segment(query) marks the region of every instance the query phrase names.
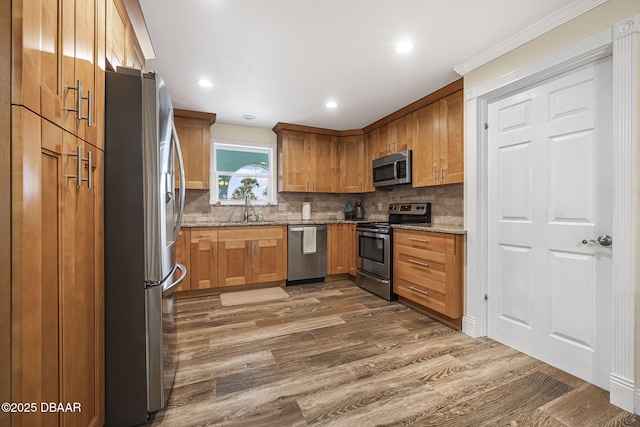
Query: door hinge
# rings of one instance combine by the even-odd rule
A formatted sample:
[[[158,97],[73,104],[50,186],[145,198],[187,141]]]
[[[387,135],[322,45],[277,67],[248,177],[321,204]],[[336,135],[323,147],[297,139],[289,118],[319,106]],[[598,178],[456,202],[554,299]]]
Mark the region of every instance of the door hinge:
[[[488,123],[485,123],[484,125],[484,129],[487,130],[489,128]]]
[[[484,300],[487,301],[488,299],[488,294],[485,294],[484,296]]]

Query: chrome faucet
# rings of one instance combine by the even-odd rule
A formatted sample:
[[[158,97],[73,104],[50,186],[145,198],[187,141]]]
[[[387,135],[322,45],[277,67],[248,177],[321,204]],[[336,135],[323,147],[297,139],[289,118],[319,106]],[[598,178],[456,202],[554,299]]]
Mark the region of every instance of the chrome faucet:
[[[252,215],[253,214],[249,213],[249,209],[251,206],[250,201],[248,193],[245,197],[244,209],[243,220],[244,222],[248,222],[249,221],[249,217],[252,216]]]

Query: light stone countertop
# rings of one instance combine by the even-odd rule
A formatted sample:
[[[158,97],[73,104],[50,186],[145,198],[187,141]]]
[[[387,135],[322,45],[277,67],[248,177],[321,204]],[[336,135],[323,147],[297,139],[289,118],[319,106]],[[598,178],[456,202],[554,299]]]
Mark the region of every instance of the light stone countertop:
[[[418,225],[414,224],[393,224],[392,228],[411,230],[432,232],[436,232],[452,234],[466,234],[466,231],[463,226],[456,225],[440,224],[435,224],[431,226]]]
[[[359,222],[368,222],[370,221],[340,220],[311,220],[307,221],[297,220],[283,220],[281,221],[254,221],[246,222],[200,221],[187,221],[183,222],[182,227],[186,228],[209,227],[229,227],[252,226],[280,226],[294,224],[311,225],[334,224],[356,224]],[[436,232],[454,234],[467,234],[463,227],[459,225],[439,224],[435,224],[431,226],[399,224],[393,224],[393,228],[421,231]]]

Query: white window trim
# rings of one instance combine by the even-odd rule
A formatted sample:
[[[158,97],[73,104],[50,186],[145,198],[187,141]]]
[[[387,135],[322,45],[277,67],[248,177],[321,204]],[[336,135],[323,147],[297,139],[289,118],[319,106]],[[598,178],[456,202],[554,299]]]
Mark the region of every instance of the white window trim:
[[[252,151],[252,149],[257,148],[261,150],[266,149],[269,151],[269,174],[267,178],[268,186],[270,190],[268,201],[251,200],[252,206],[270,206],[276,204],[277,196],[276,182],[275,159],[275,147],[273,144],[257,142],[224,140],[212,138],[210,143],[212,156],[210,162],[210,177],[209,188],[211,189],[209,203],[213,205],[232,206],[243,205],[245,201],[232,199],[218,200],[217,173],[215,167],[216,163],[216,144],[236,148],[244,148],[248,151]]]

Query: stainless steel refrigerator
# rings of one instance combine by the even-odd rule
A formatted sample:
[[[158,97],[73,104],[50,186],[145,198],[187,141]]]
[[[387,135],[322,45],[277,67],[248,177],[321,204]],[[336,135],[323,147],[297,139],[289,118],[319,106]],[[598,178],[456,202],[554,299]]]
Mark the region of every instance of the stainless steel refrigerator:
[[[173,109],[167,89],[158,73],[142,73],[138,70],[118,67],[117,72],[107,72],[105,83],[105,348],[106,426],[131,426],[146,422],[150,414],[164,406],[174,381],[177,361],[173,293],[184,277],[185,268],[176,262],[176,243],[184,207],[184,174],[179,142],[173,123]],[[174,188],[177,175],[180,186]]]

